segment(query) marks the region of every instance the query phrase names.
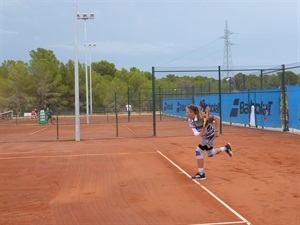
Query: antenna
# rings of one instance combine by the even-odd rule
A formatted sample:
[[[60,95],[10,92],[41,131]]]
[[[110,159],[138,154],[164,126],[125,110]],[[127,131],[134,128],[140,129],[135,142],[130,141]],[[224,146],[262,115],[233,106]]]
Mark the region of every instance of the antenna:
[[[234,44],[230,42],[230,35],[234,34],[229,30],[227,21],[226,19],[226,24],[224,32],[224,36],[220,38],[223,38],[224,40],[224,49],[223,62],[223,66],[226,71],[226,79],[228,80],[230,76],[231,74],[232,76],[232,71],[230,71],[232,68],[232,59],[231,54],[231,50],[230,46]]]

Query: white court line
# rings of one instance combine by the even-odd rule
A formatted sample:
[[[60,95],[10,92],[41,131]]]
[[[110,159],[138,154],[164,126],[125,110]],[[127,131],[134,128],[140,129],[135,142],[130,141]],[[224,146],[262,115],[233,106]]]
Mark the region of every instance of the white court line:
[[[7,157],[0,157],[0,160],[5,160],[22,159],[28,159],[45,158],[61,158],[78,157],[82,157],[99,156],[105,156],[118,155],[122,155],[139,154],[157,154],[157,152],[153,152],[154,151],[150,152],[136,152],[118,153],[106,153],[100,154],[102,153],[96,154],[82,154],[64,155],[56,155],[50,156],[52,155],[44,156],[25,156]],[[12,152],[11,154],[13,154]]]
[[[193,181],[197,184],[209,194],[219,202],[225,207],[239,218],[243,221],[238,223],[246,223],[248,225],[252,224],[248,221],[234,210],[218,197],[208,189],[197,181],[197,180],[192,179],[192,181]],[[188,177],[191,178],[191,176],[176,164],[166,156],[158,150],[156,150],[158,153],[166,159],[183,173]],[[220,224],[227,224],[225,223],[217,223]],[[211,225],[214,223],[211,223],[207,225]],[[205,225],[206,224],[202,224],[200,225]],[[234,223],[236,223],[235,221]],[[199,225],[201,224],[197,224]]]
[[[188,224],[191,225],[224,225],[229,224],[227,225],[238,224],[243,224],[246,222],[242,221],[238,221],[236,222],[227,222],[213,223],[198,224]]]
[[[30,135],[32,135],[42,131],[48,128],[46,126],[45,128],[38,130],[29,134]]]
[[[39,153],[33,150],[30,151],[18,152],[0,152],[0,155],[11,155],[22,154],[37,153]],[[59,151],[60,152],[58,153],[64,153],[73,152],[73,150],[62,150],[64,151]],[[56,150],[47,150],[47,153],[52,152],[58,152],[58,151]]]
[[[132,130],[127,126],[123,124],[121,124],[131,132],[134,133],[134,131]]]

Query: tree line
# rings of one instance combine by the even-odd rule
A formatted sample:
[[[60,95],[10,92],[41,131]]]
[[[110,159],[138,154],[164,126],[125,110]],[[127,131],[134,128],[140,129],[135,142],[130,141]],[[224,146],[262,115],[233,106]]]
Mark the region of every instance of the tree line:
[[[2,63],[0,67],[0,112],[12,110],[16,113],[31,112],[32,109],[40,110],[50,103],[56,112],[71,112],[75,109],[74,66],[74,61],[70,60],[64,64],[57,59],[53,51],[41,48],[29,52],[30,58],[29,62],[7,60]],[[110,109],[115,107],[115,98],[118,97],[118,105],[127,104],[128,98],[133,99],[143,99],[142,104],[148,105],[152,98],[152,73],[141,71],[137,68],[133,67],[128,70],[124,69],[118,70],[113,63],[103,60],[101,61],[92,63],[92,96],[93,108],[98,109]],[[156,93],[169,94],[187,94],[192,88],[197,92],[218,93],[218,79],[208,77],[203,75],[191,76],[189,74],[180,76],[171,73],[161,78],[155,78]],[[269,74],[261,77],[256,74],[246,75],[240,72],[229,79],[222,79],[222,92],[241,91],[251,88],[260,88],[262,85],[264,89],[277,88],[281,86],[281,72],[276,72],[273,74]],[[86,103],[85,66],[79,62],[79,85],[80,107],[81,111],[84,112]],[[300,75],[290,71],[285,72],[286,84],[293,85],[300,84]]]

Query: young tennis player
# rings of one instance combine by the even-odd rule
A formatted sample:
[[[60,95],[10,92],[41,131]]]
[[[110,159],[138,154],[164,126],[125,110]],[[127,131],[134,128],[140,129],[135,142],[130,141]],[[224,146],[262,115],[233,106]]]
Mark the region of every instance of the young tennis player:
[[[219,148],[220,149],[215,149],[214,146],[215,131],[211,123],[210,123],[205,120],[204,113],[197,105],[192,104],[186,107],[186,115],[188,119],[189,124],[195,136],[201,136],[202,138],[201,142],[195,150],[198,168],[198,172],[190,178],[200,180],[205,180],[206,178],[204,170],[204,161],[202,151],[206,150],[208,157],[212,157],[222,152],[226,152],[232,158],[232,151],[230,143],[228,143],[224,146]]]

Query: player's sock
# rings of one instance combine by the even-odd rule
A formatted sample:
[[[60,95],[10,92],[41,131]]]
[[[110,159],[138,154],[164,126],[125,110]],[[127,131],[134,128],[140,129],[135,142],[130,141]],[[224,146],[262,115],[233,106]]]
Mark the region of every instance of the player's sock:
[[[220,149],[222,152],[227,150],[227,147],[223,146],[225,147],[220,147]]]
[[[203,174],[204,172],[204,168],[198,168],[198,172],[199,174]]]

